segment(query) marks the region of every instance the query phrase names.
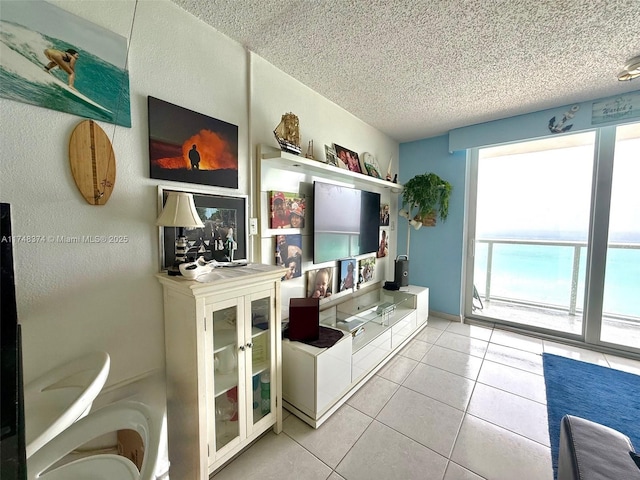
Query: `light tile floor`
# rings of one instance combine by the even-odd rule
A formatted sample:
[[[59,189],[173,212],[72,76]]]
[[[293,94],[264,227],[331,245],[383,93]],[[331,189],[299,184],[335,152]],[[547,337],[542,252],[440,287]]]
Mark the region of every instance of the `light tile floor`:
[[[215,480],[239,479],[276,480],[377,480],[413,479],[430,480],[552,480],[552,472],[547,422],[545,389],[542,366],[542,353],[547,352],[640,374],[640,362],[491,328],[455,323],[431,316],[427,326],[398,354],[317,430],[285,411],[282,434],[267,433],[214,476]]]

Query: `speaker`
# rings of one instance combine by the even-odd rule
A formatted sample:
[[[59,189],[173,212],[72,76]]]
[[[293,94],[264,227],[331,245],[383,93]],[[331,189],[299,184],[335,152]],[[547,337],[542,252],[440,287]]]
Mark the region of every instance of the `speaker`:
[[[319,339],[319,298],[291,298],[289,305],[289,317],[288,336],[291,341],[310,341]]]
[[[404,287],[409,285],[409,261],[407,255],[399,255],[395,261],[395,266],[394,283],[400,287]]]

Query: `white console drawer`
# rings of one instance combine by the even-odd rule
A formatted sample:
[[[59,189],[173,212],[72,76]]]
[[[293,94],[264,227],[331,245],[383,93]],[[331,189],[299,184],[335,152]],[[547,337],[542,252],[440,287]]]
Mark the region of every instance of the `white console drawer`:
[[[391,342],[391,329],[388,329],[367,345],[358,350],[352,357],[352,383],[367,372],[372,368],[382,361],[389,353],[392,349]]]
[[[329,348],[318,348],[299,342],[292,342],[286,339],[282,341],[283,375],[283,399],[293,405],[307,415],[314,418],[344,393],[351,384],[351,366],[352,338],[350,334],[346,334],[333,346]]]
[[[351,362],[352,342],[348,335],[347,337],[337,343],[332,347],[327,349],[316,358],[317,363],[316,368],[317,374],[316,411],[318,414],[331,404],[347,390],[351,383]]]
[[[396,348],[401,344],[415,331],[416,327],[416,312],[414,311],[409,314],[403,319],[397,323],[392,327],[392,349]]]

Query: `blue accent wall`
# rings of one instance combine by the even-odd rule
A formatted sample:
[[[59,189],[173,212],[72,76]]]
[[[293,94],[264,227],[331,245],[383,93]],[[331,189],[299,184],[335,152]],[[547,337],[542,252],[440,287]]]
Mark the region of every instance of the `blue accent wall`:
[[[465,210],[465,190],[466,150],[449,154],[449,139],[447,135],[400,144],[400,167],[399,182],[403,184],[415,175],[433,172],[452,184],[448,218],[444,223],[438,218],[436,227],[423,227],[418,230],[411,229],[410,238],[409,267],[409,284],[429,287],[430,309],[436,311],[458,316],[460,312],[460,303],[463,250],[463,230]],[[406,249],[407,235],[407,219],[397,216],[398,230],[398,254],[404,254]]]

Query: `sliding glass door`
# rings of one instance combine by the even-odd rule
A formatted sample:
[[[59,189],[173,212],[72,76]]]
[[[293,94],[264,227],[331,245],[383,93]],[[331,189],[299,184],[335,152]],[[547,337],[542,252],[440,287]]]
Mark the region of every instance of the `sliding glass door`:
[[[640,202],[635,184],[640,177],[640,123],[495,147],[481,148],[472,152],[470,197],[468,226],[470,251],[467,268],[465,315],[595,343],[606,343],[636,348],[640,345],[640,302],[634,300],[640,296]]]
[[[640,173],[640,124],[617,127],[614,154],[606,261],[600,338],[602,342],[640,348],[640,195],[639,191]]]

